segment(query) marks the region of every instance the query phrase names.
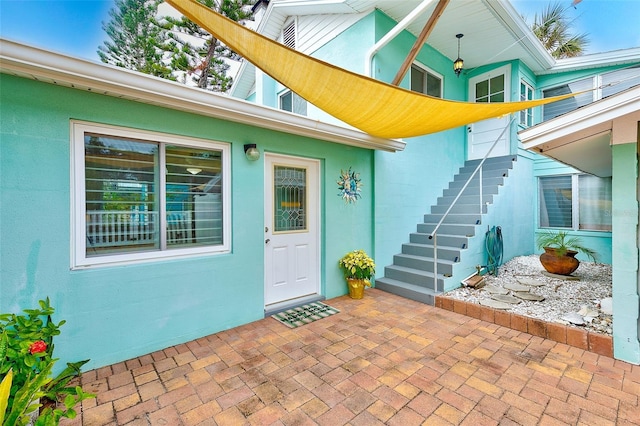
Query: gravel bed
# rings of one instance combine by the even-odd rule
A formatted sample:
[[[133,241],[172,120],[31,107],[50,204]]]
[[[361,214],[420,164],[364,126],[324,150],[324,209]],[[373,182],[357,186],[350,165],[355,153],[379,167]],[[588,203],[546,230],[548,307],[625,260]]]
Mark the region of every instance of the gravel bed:
[[[504,289],[505,284],[509,287],[520,284],[519,280],[534,280],[542,285],[529,287],[529,293],[544,296],[544,301],[523,301],[512,305],[505,311],[549,321],[586,328],[590,331],[612,335],[612,318],[609,306],[612,293],[612,274],[611,265],[588,262],[581,262],[579,268],[572,274],[580,280],[557,279],[543,274],[544,270],[539,260],[539,255],[517,257],[499,267],[498,276],[484,275],[484,286],[479,289],[468,287],[461,287],[446,293],[445,296],[474,303],[484,303],[495,294],[488,291],[496,292],[496,286],[511,295],[515,295],[513,291]]]

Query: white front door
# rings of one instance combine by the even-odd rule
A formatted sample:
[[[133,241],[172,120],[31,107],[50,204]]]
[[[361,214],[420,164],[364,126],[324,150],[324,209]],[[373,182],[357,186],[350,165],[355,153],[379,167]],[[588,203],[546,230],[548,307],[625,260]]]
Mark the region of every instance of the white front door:
[[[320,293],[319,260],[320,253],[319,244],[320,217],[319,208],[319,162],[315,160],[270,154],[265,154],[265,306],[289,300]]]
[[[510,66],[506,65],[484,74],[469,79],[469,97],[475,102],[491,103],[500,102],[508,102],[510,97]],[[480,159],[484,157],[505,127],[509,122],[509,115],[503,117],[481,121],[468,125],[468,150],[467,159]],[[510,154],[510,132],[506,130],[488,157],[496,157]]]

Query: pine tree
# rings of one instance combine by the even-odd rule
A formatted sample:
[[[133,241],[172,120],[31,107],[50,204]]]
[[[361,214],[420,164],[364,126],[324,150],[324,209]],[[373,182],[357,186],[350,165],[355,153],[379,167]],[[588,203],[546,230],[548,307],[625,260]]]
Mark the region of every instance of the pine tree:
[[[156,19],[157,10],[159,1],[153,0],[116,0],[115,7],[109,11],[110,21],[103,24],[103,29],[111,40],[98,47],[98,54],[102,62],[168,79],[176,80],[171,74],[171,69],[163,63],[163,51],[161,47],[165,40],[163,29],[157,24]]]
[[[237,55],[216,38],[185,17],[177,19],[166,15],[160,21],[163,27],[167,30],[165,48],[171,54],[171,62],[170,66],[174,71],[174,75],[181,74],[178,79],[187,84],[192,84],[204,89],[220,92],[226,92],[231,86],[233,79],[226,74],[229,66],[225,59],[238,59]],[[242,22],[252,17],[252,12],[250,6],[254,4],[256,0],[197,0],[202,4],[223,15],[237,22]]]
[[[567,8],[563,8],[559,2],[552,4],[548,4],[543,12],[535,15],[532,29],[537,38],[539,39],[550,54],[556,59],[573,57],[582,55],[584,49],[588,43],[587,34],[571,35],[571,23],[566,14]],[[579,1],[574,0],[573,5],[579,3]]]

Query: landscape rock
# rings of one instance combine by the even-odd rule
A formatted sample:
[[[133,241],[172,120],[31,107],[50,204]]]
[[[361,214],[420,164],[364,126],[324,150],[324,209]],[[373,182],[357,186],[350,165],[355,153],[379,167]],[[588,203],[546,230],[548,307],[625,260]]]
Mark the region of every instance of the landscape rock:
[[[603,299],[600,301],[600,309],[604,314],[608,315],[612,315],[613,314],[612,297],[608,297]]]
[[[512,304],[516,304],[521,303],[521,300],[517,298],[510,295],[496,294],[495,294],[491,296],[491,299],[506,303]]]
[[[523,300],[533,301],[537,301],[539,302],[545,300],[544,296],[539,295],[528,292],[515,292],[511,293],[516,297]]]
[[[499,301],[492,299],[481,299],[478,304],[485,306],[490,307],[495,309],[506,310],[510,309],[512,306],[511,304]]]
[[[483,289],[492,294],[500,294],[505,295],[509,293],[509,290],[505,289],[506,288],[490,285],[488,285]]]
[[[517,292],[527,292],[530,290],[529,286],[525,286],[520,284],[511,282],[508,282],[503,285],[506,289]]]
[[[584,325],[585,323],[583,316],[575,312],[570,312],[572,313],[565,314],[561,319],[567,321],[572,324],[579,325]]]
[[[560,319],[569,312],[577,313],[584,305],[592,308],[599,307],[599,315],[590,322],[580,326],[591,332],[611,335],[612,324],[611,303],[606,300],[612,297],[612,274],[611,265],[588,262],[582,262],[574,274],[579,280],[569,280],[556,278],[543,274],[544,270],[539,260],[539,255],[517,256],[499,267],[498,276],[488,275],[483,276],[487,285],[482,289],[463,287],[447,292],[445,296],[471,303],[479,303],[483,299],[488,299],[498,291],[494,288],[499,288],[508,293],[507,284],[524,285],[520,280],[530,280],[539,282],[544,284],[527,288],[546,299],[542,301],[533,301],[523,300],[517,304],[504,304],[508,307],[497,308],[513,313],[546,321],[568,325],[570,322]],[[484,302],[483,304],[496,302]],[[491,289],[494,293],[486,290]]]
[[[531,287],[537,287],[544,286],[545,282],[535,279],[518,277],[517,280],[520,284]]]

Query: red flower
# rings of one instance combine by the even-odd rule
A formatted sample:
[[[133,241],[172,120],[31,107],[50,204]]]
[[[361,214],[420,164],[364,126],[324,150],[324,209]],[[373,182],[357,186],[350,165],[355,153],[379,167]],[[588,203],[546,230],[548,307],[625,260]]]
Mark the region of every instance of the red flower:
[[[38,341],[34,341],[29,348],[29,352],[32,354],[41,353],[41,352],[45,352],[47,348],[47,343],[41,340],[40,340]]]

